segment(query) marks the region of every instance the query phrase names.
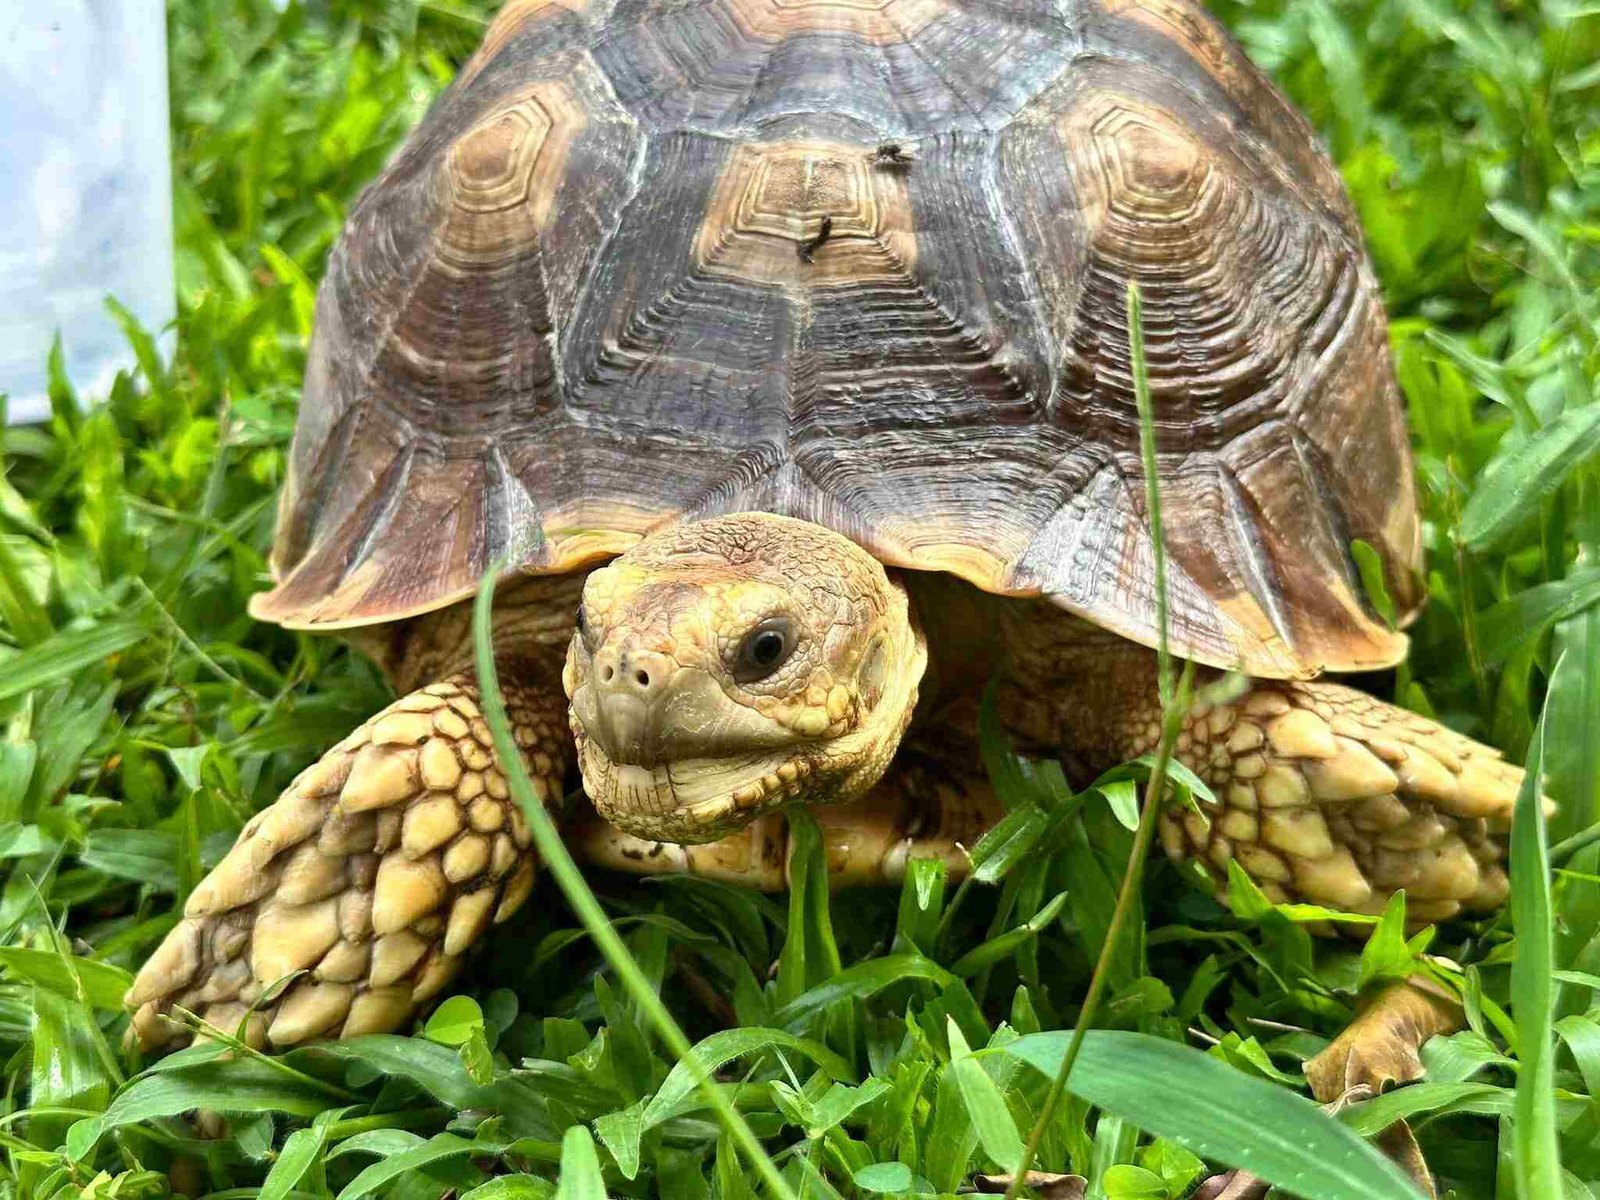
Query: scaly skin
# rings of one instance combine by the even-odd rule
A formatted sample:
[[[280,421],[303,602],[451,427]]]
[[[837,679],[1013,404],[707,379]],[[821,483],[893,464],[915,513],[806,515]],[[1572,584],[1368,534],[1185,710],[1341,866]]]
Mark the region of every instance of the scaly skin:
[[[861,797],[882,777],[912,716],[928,653],[911,620],[904,589],[889,579],[880,563],[837,534],[789,518],[745,515],[708,520],[655,535],[589,577],[563,677],[586,791],[602,817],[635,837],[690,845],[715,840],[785,802],[833,804]],[[742,658],[763,634],[780,638],[771,665]]]
[[[1500,861],[1522,771],[1502,761],[1497,752],[1420,716],[1334,683],[1250,680],[1241,695],[1222,703],[1196,705],[1188,715],[1174,756],[1209,785],[1219,804],[1164,814],[1160,834],[1170,857],[1198,859],[1224,890],[1229,859],[1237,861],[1275,902],[1304,901],[1364,914],[1380,913],[1394,892],[1405,888],[1414,924],[1446,919],[1466,910],[1490,911],[1504,902],[1509,885]],[[1009,722],[1039,744],[1066,748],[1093,773],[1156,748],[1160,721],[1154,653],[1038,605],[1003,608],[1002,623],[1010,649],[1009,682],[1001,701]],[[1202,671],[1202,687],[1220,676]]]
[[[1039,603],[997,599],[926,575],[894,580],[877,560],[838,534],[784,517],[743,513],[656,533],[585,580],[575,629],[577,578],[525,580],[495,624],[510,713],[542,798],[554,803],[575,760],[599,817],[569,832],[594,861],[632,871],[690,870],[773,889],[786,881],[786,844],[769,813],[786,802],[822,806],[831,871],[840,884],[894,880],[912,855],[941,854],[954,863],[1000,807],[973,765],[972,704],[984,678],[1002,669],[1002,714],[1015,734],[1091,773],[1153,748],[1159,724],[1153,653]],[[457,607],[366,640],[393,677],[409,687],[444,672],[450,681],[412,691],[339,745],[251,823],[230,855],[191,896],[184,921],[142,971],[129,996],[136,1036],[153,1047],[176,1039],[162,1015],[178,1003],[273,1047],[398,1027],[452,978],[469,946],[526,898],[534,877],[525,834],[474,707],[466,610]],[[1414,917],[1434,919],[1500,903],[1506,889],[1500,837],[1521,775],[1491,751],[1421,718],[1334,684],[1251,680],[1240,696],[1192,711],[1176,752],[1218,795],[1216,808],[1163,819],[1168,853],[1199,858],[1221,882],[1227,861],[1238,860],[1274,899],[1306,899],[1361,912],[1377,912],[1396,888],[1408,888]],[[1402,997],[1378,1003],[1327,1063],[1326,1080],[1399,1076],[1425,1027]],[[942,652],[919,710],[928,653],[911,608],[921,599]],[[916,709],[921,717],[902,767],[884,778]],[[293,971],[306,971],[276,996],[268,986]]]
[[[389,1031],[405,1023],[456,976],[467,950],[491,923],[503,922],[526,901],[536,878],[529,831],[493,755],[472,680],[459,677],[408,694],[375,716],[299,776],[276,802],[249,821],[230,853],[189,896],[181,922],[144,965],[127,996],[134,1036],[145,1049],[171,1048],[190,1040],[185,1026],[167,1019],[176,1005],[257,1047],[285,1048],[317,1038]],[[558,802],[570,752],[557,693],[508,686],[506,698],[516,737],[543,800]]]

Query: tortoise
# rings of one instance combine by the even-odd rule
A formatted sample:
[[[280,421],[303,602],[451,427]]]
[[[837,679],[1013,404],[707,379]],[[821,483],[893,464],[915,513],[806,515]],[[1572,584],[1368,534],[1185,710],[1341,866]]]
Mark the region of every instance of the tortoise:
[[[1403,887],[1413,919],[1439,920],[1504,901],[1504,834],[1521,772],[1444,726],[1318,676],[1395,665],[1418,607],[1421,543],[1408,444],[1378,287],[1350,201],[1309,126],[1195,0],[510,0],[471,61],[351,212],[323,282],[272,560],[275,584],[250,611],[293,630],[341,631],[379,663],[400,697],[336,746],[247,824],[129,991],[135,1037],[154,1048],[185,1039],[174,1004],[270,1048],[399,1028],[451,983],[470,948],[526,901],[536,881],[528,828],[490,747],[472,666],[468,600],[491,563],[504,563],[493,637],[516,740],[537,789],[581,858],[626,872],[690,872],[774,890],[786,884],[785,805],[817,805],[836,884],[894,882],[914,857],[941,856],[956,875],[1001,807],[977,763],[972,714],[992,678],[999,716],[1019,746],[1060,757],[1081,778],[1150,750],[1158,738],[1157,607],[1125,294],[1141,289],[1169,573],[1170,646],[1212,678],[1238,671],[1243,690],[1191,710],[1175,751],[1216,800],[1161,817],[1164,849],[1223,880],[1234,861],[1271,897],[1372,914]],[[1375,550],[1400,629],[1375,613],[1351,553],[1357,539]]]

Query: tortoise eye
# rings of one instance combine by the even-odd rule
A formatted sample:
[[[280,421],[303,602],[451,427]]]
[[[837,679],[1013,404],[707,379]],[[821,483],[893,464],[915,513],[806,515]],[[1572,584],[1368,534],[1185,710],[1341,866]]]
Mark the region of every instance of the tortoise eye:
[[[793,624],[788,617],[777,616],[764,619],[746,634],[738,648],[734,671],[735,678],[742,683],[754,682],[769,676],[788,659],[797,641]]]
[[[576,633],[585,646],[592,648],[590,641],[590,629],[586,618],[584,606],[580,604],[576,613]]]

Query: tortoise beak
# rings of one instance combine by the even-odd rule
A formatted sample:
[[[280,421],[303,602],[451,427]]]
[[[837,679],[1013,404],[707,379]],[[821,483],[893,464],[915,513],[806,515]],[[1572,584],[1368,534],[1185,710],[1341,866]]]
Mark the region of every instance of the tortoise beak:
[[[752,707],[733,701],[716,676],[701,665],[687,665],[674,655],[642,645],[637,637],[628,634],[605,642],[586,663],[571,672],[571,712],[598,750],[615,765],[658,768],[680,760],[767,753],[802,741],[790,730]],[[581,645],[574,644],[573,656],[584,654]]]
[[[681,665],[668,656],[633,645],[607,645],[595,654],[590,670],[587,703],[580,703],[578,715],[588,733],[614,763],[655,768],[670,756],[669,737],[665,737]]]

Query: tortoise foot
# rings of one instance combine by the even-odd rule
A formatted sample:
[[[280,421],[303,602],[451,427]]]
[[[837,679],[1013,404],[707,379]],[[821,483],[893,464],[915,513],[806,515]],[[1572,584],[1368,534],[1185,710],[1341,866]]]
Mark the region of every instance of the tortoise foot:
[[[535,879],[529,832],[496,763],[471,681],[460,678],[416,691],[387,707],[300,775],[275,803],[251,819],[228,854],[189,896],[181,921],[146,963],[126,996],[134,1040],[148,1050],[172,1049],[190,1040],[194,1027],[172,1018],[177,1007],[255,1047],[285,1047],[323,1037],[346,1037],[397,1029],[456,976],[466,951],[492,922],[504,920],[526,900]],[[544,797],[558,796],[567,755],[559,722],[544,718],[525,696],[507,695],[517,734]]]

